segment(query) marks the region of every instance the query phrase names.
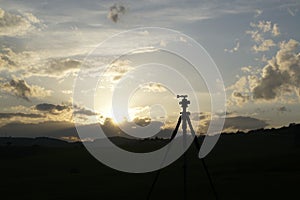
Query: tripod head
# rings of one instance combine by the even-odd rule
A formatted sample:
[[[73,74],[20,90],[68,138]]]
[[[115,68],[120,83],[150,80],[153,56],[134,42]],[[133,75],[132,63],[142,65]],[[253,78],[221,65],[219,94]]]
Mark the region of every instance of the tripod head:
[[[177,95],[177,98],[182,98],[182,99],[179,103],[184,110],[187,108],[190,103],[191,102],[187,99],[185,99],[189,96],[187,95]]]

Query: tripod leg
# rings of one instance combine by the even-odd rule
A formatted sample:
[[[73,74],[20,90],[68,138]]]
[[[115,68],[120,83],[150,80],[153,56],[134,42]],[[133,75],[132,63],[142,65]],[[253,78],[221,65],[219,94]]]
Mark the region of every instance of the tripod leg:
[[[184,197],[183,195],[184,198],[182,199],[187,200],[187,154],[185,151],[184,155],[183,160],[184,158],[183,172],[184,170],[184,195],[183,193]]]
[[[197,137],[191,123],[189,116],[188,115],[187,119],[190,130],[192,135],[194,139],[193,141],[195,145],[198,152],[200,151],[200,145]]]
[[[158,179],[162,169],[160,168],[157,172],[155,177],[150,188],[149,192],[147,196],[147,200],[150,200],[150,198],[156,183]],[[171,137],[169,141],[172,141],[175,137],[178,131],[179,127],[181,123],[181,115],[178,119],[177,125],[176,126],[173,132],[172,133]],[[170,149],[170,147],[169,145],[166,151],[165,155],[161,164],[161,166],[162,166],[166,159],[168,153]]]
[[[209,180],[210,184],[211,187],[216,200],[218,200],[217,192],[216,191],[211,177],[206,164],[204,158],[199,159],[201,160],[203,166]],[[191,133],[194,138],[194,143],[196,147],[198,152],[200,151],[200,145],[197,137],[191,123],[189,116],[187,116],[187,119],[188,123]]]
[[[170,141],[174,139],[178,131],[179,127],[181,123],[181,116],[179,116],[177,124],[171,136]]]

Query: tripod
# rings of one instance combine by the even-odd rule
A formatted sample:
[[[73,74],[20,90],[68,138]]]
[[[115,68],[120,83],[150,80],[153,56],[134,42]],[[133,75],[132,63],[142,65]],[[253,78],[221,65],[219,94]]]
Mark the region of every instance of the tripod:
[[[178,103],[180,104],[182,108],[182,112],[180,112],[181,115],[179,116],[177,124],[171,136],[170,141],[172,141],[175,137],[182,122],[183,145],[184,150],[186,147],[186,142],[187,126],[189,126],[190,131],[194,139],[193,141],[196,148],[199,153],[200,149],[200,145],[198,139],[192,126],[192,124],[190,118],[189,119],[190,112],[187,112],[187,108],[191,101],[187,100],[187,99],[188,95],[177,95],[177,98],[182,98],[182,101]],[[184,183],[184,194],[183,196],[184,200],[187,200],[187,149],[183,156],[184,163],[183,167]],[[209,181],[213,194],[216,200],[218,199],[216,191],[211,177],[206,164],[204,158],[199,159],[201,160],[202,164]],[[154,180],[149,191],[147,198],[147,200],[150,200],[150,198],[156,183],[158,179],[162,169],[160,168],[157,172]],[[163,164],[166,158],[168,151],[169,153],[170,145],[167,149],[165,156],[162,162],[162,164]]]

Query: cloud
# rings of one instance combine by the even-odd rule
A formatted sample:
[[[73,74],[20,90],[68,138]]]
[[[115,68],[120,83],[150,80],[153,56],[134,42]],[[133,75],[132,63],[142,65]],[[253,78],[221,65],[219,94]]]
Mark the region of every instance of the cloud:
[[[71,142],[75,142],[82,141],[78,136],[62,136],[58,139],[65,140]]]
[[[76,105],[72,106],[71,104],[60,104],[40,103],[42,104],[37,104],[34,108],[35,112],[36,111],[42,112],[45,115],[43,121],[62,121],[73,122],[75,117],[78,123],[87,124],[85,123],[90,123],[93,121],[88,117],[96,116],[100,115],[99,116],[99,118],[97,117],[95,123],[100,121],[97,120],[103,117],[100,114],[84,107]]]
[[[300,74],[300,54],[296,52],[297,48],[300,43],[292,39],[287,42],[282,42],[280,45],[280,49],[277,53],[276,56],[269,60],[268,64],[263,68],[262,77],[259,81],[257,86],[253,90],[253,99],[259,99],[270,100],[280,96],[284,93],[293,93],[295,88],[297,90],[299,96]]]
[[[265,33],[271,31],[272,29],[272,25],[271,21],[260,21],[256,24],[257,23],[250,23],[250,26],[254,28],[256,28],[261,31]]]
[[[259,43],[264,40],[262,35],[259,31],[255,30],[256,31],[250,30],[252,31],[249,30],[245,32],[247,33],[246,34],[252,35],[251,36],[251,38],[257,43]]]
[[[23,106],[15,106],[5,110],[9,110],[9,112],[1,112],[0,115],[0,126],[3,126],[10,123],[17,123],[15,122],[22,123],[26,123],[24,124],[31,123],[38,123],[45,120],[45,116],[46,117],[44,113],[35,112],[32,108]]]
[[[236,116],[234,117],[227,117],[225,120],[224,129],[225,131],[232,130],[230,131],[237,130],[241,130],[246,131],[258,129],[264,128],[269,125],[263,120],[247,116]]]
[[[35,16],[31,13],[26,13],[22,14],[27,18],[27,20],[34,24],[40,23],[40,20]]]
[[[277,24],[275,24],[273,25],[272,34],[274,36],[279,36],[281,34],[280,31],[280,30]]]
[[[91,123],[90,117],[99,115],[100,114],[84,107],[80,106],[73,106],[73,108],[71,104],[57,104],[45,103],[41,103],[36,105],[28,107],[22,106],[14,106],[7,109],[11,112],[6,112],[0,113],[0,126],[4,126],[7,124],[15,123],[32,124],[46,123],[55,122],[59,122],[74,123],[74,117],[80,118],[80,123],[83,124]],[[100,117],[96,119],[95,123],[99,123],[99,119],[103,116],[99,116]]]
[[[73,123],[66,122],[52,121],[48,121],[46,122],[32,123],[16,122],[12,122],[0,127],[0,132],[10,133],[9,134],[9,136],[22,137],[52,137],[56,138],[67,137],[76,137],[77,135],[76,128],[75,128]]]
[[[131,118],[127,120],[132,120],[136,118],[147,118],[152,115],[150,115],[150,110],[151,110],[149,106],[142,106],[138,107],[131,107],[129,110],[129,118]]]
[[[65,110],[69,110],[70,108],[69,106],[65,105],[57,105],[46,103],[41,103],[43,104],[39,104],[35,106],[35,109],[39,111],[47,112],[51,113],[55,114],[53,113],[58,113]]]
[[[25,80],[13,79],[11,81],[0,84],[0,89],[5,92],[25,100],[28,101],[30,101],[29,97],[30,98],[43,98],[51,95],[52,91],[48,90],[45,89],[45,88],[35,85],[30,85],[25,82]]]
[[[283,86],[284,81],[287,77],[286,78],[282,77],[281,72],[273,68],[274,67],[269,65],[263,68],[263,76],[258,86],[254,88],[253,93],[254,100],[255,99],[263,99],[268,100],[273,99],[276,97],[277,93],[277,91],[282,84]]]
[[[240,44],[239,40],[236,40],[235,46],[231,49],[229,49],[225,48],[224,51],[226,52],[233,53],[238,51],[240,46]]]
[[[230,90],[236,90],[241,91],[239,90],[244,89],[244,87],[247,83],[247,77],[244,76],[242,77],[237,81],[236,81],[234,85],[228,87],[227,89]],[[243,67],[242,70],[251,70],[251,67],[250,69],[246,67]]]
[[[0,119],[10,119],[16,117],[34,118],[39,118],[43,117],[43,115],[31,113],[27,114],[29,113],[23,113],[17,112],[19,113],[0,113]]]
[[[151,118],[147,117],[142,118],[136,117],[138,118],[135,118],[132,120],[135,124],[140,126],[143,127],[147,126],[148,125],[151,123]]]
[[[241,77],[232,85],[226,88],[227,91],[232,91],[232,92],[229,99],[228,97],[228,105],[230,106],[234,105],[241,106],[251,100],[252,98],[251,91],[252,93],[253,88],[257,86],[258,79],[257,74],[261,72],[260,71],[251,66],[247,66],[249,67],[243,67],[241,70],[245,73],[249,74],[251,75]]]
[[[22,124],[34,123],[34,124],[38,123],[42,121],[41,119],[43,119],[43,115],[32,113],[24,113],[18,112],[16,113],[0,113],[0,127],[2,127],[8,124],[13,123],[24,123]]]
[[[81,65],[81,61],[75,59],[67,58],[50,58],[46,63],[42,64],[42,66],[37,68],[33,68],[31,71],[32,75],[33,74],[44,76],[61,77],[71,73],[74,73],[78,71]]]
[[[275,43],[271,38],[279,36],[281,34],[278,25],[273,23],[270,21],[258,21],[258,23],[250,23],[250,26],[254,29],[252,30],[245,31],[247,32],[245,33],[251,35],[251,37],[256,44],[253,47],[252,45],[252,50],[256,52],[256,53],[261,52],[268,51],[271,49],[269,48],[277,45]],[[265,39],[265,36],[270,37],[267,39]]]
[[[263,10],[257,9],[255,11],[255,15],[254,16],[255,18],[260,16],[263,12]]]
[[[123,76],[125,74],[130,71],[134,67],[130,66],[131,62],[130,60],[123,60],[119,59],[115,61],[109,66],[109,67],[106,73],[105,72],[105,76],[109,78],[110,80],[114,82],[120,80]]]
[[[35,30],[35,24],[37,24],[41,22],[31,13],[24,13],[23,15],[11,13],[6,11],[1,8],[0,9],[0,36],[20,36],[25,34],[31,30]]]
[[[134,49],[135,50],[131,51],[131,54],[140,54],[147,53],[156,52],[160,50],[156,48],[155,48],[152,46],[147,46],[149,47]],[[166,44],[165,40],[164,43]],[[160,45],[162,46],[161,42]]]
[[[124,6],[123,5],[115,4],[112,6],[111,6],[108,14],[107,17],[112,20],[112,21],[116,23],[117,22],[119,21],[120,15],[121,15],[125,14],[126,10]]]
[[[276,110],[282,113],[284,112],[288,112],[289,111],[286,106],[280,106],[282,107],[278,107]]]
[[[265,40],[263,40],[259,45],[255,45],[251,48],[256,52],[262,52],[269,51],[270,49],[270,47],[276,46],[276,45],[273,40],[269,39]]]
[[[58,73],[67,72],[76,69],[78,69],[81,64],[81,62],[77,60],[73,60],[68,58],[66,59],[55,59],[51,61],[48,69],[44,71],[47,73],[58,74]]]
[[[16,67],[17,64],[16,63],[11,57],[9,54],[10,54],[13,52],[9,49],[5,49],[6,51],[5,53],[1,53],[0,55],[0,59],[1,63],[0,64],[1,70],[6,69],[4,68],[10,69],[12,67]]]
[[[192,113],[190,114],[190,118],[192,121],[196,121],[208,119],[211,117],[210,113],[205,112],[202,112],[198,113]]]
[[[73,93],[73,91],[71,90],[62,90],[61,92],[64,94],[69,95]]]
[[[235,90],[232,94],[232,98],[234,99],[238,106],[239,104],[240,106],[247,102],[250,98],[248,94],[244,94],[240,92],[236,91]]]
[[[45,55],[45,53],[40,52],[26,51],[16,52],[9,48],[0,49],[0,72],[2,71],[12,73],[21,73],[23,77],[40,76],[45,76],[49,77],[60,78],[65,76],[69,74],[74,74],[79,70],[82,65],[81,61],[73,58],[48,58],[49,55]]]
[[[11,80],[9,83],[5,84],[5,88],[12,91],[16,96],[24,99],[28,101],[29,101],[28,95],[29,96],[31,92],[31,90],[28,84],[23,80]]]
[[[154,93],[160,92],[164,92],[168,90],[162,85],[162,84],[154,82],[151,82],[146,84],[140,85],[140,88],[145,92],[156,92]]]
[[[8,48],[1,48],[0,51],[0,72],[3,71],[13,72],[22,71],[26,71],[27,73],[31,70],[32,66],[38,65],[38,63],[40,60],[40,58],[38,54],[31,51],[26,51],[15,53],[12,49]]]
[[[294,102],[294,98],[300,97],[300,53],[298,52],[299,42],[295,40],[291,39],[287,41],[280,42],[279,49],[275,55],[275,56],[268,60],[266,65],[264,66],[262,70],[256,70],[252,67],[246,67],[242,68],[242,71],[251,75],[246,76],[242,76],[234,85],[228,87],[227,90],[232,90],[231,101],[237,105],[241,105],[249,101],[249,100],[257,102],[260,101],[266,101],[275,100],[282,101],[288,103]]]
[[[191,113],[190,117],[192,124],[192,125],[196,132],[196,134],[203,134],[207,133],[209,125],[212,119],[212,113],[208,112],[201,112],[199,113]],[[176,126],[176,122],[167,126],[168,127],[174,128]]]
[[[235,113],[229,113],[231,112],[225,114],[220,113],[216,113],[216,115],[211,118],[211,113],[203,113],[195,118],[196,121],[198,119],[199,122],[197,128],[194,124],[195,131],[196,129],[198,133],[206,133],[208,129],[210,123],[214,122],[217,119],[224,119],[225,121],[222,132],[235,132],[239,130],[242,131],[246,131],[258,129],[267,127],[268,123],[264,120],[258,119],[253,117],[247,116],[236,115]],[[202,119],[197,118],[199,117]]]
[[[18,106],[17,108],[12,109],[10,110],[15,110],[17,109],[19,112],[26,113],[26,115],[22,116],[15,117],[5,121],[1,121],[1,124],[17,123],[32,124],[36,124],[55,121],[56,122],[69,122],[69,123],[73,122],[72,115],[72,109],[71,105],[58,105],[46,103],[42,103],[34,106],[28,107],[22,107]],[[33,118],[27,117],[32,115],[37,117]]]
[[[80,115],[91,116],[98,115],[100,114],[89,109],[83,107],[75,106],[75,111],[72,113],[75,115]]]
[[[16,52],[9,48],[2,48],[0,51],[0,71],[11,72],[17,73],[18,72],[22,73],[23,77],[39,76],[43,76],[59,78],[67,75],[68,74],[76,73],[82,65],[82,61],[72,58],[56,58],[48,57],[51,56],[44,52],[40,52],[26,51]],[[86,64],[84,67],[89,68]]]

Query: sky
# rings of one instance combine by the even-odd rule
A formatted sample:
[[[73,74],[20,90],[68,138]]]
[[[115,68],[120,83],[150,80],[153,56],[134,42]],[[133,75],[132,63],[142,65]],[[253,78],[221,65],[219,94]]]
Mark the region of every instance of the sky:
[[[196,89],[196,95],[202,99],[199,112],[194,109],[195,104],[191,104],[191,118],[200,132],[204,132],[214,117],[225,118],[224,131],[246,131],[254,129],[277,127],[300,122],[300,50],[299,46],[300,38],[300,0],[259,0],[255,1],[239,0],[191,0],[187,1],[171,0],[162,1],[152,0],[127,1],[95,0],[36,0],[16,1],[0,0],[0,136],[12,136],[25,137],[48,136],[71,140],[76,136],[58,131],[73,127],[74,116],[78,116],[83,125],[108,122],[109,117],[116,123],[122,123],[122,119],[117,119],[112,115],[110,98],[118,82],[138,66],[154,60],[182,70]],[[176,30],[192,38],[202,46],[212,58],[221,73],[224,83],[227,97],[226,102],[226,112],[211,113],[209,95],[203,79],[196,76],[187,62],[167,52],[151,49],[153,45],[149,39],[143,43],[149,46],[148,51],[135,52],[121,56],[113,62],[109,62],[122,48],[139,43],[137,38],[125,38],[115,46],[102,46],[100,53],[86,61],[87,56],[103,42],[115,34],[132,29],[142,27],[158,27]],[[137,75],[146,79],[153,77],[154,81],[142,85],[134,92],[129,100],[129,119],[126,119],[126,126],[134,126],[134,122],[156,121],[162,128],[173,128],[180,110],[175,94],[165,85],[154,80],[159,74],[169,80],[170,87],[175,87],[180,78],[166,73],[160,65],[147,65],[148,74],[141,73]],[[94,92],[97,104],[92,108],[86,105],[83,94],[82,101],[74,101],[73,95],[74,83],[81,69],[86,69],[96,77],[104,66],[110,66],[96,91],[91,91],[86,88],[86,94]],[[167,46],[172,39],[171,35],[163,35],[159,45],[163,47]],[[98,66],[97,70],[93,72],[93,66]],[[140,35],[148,35],[145,31]]]

